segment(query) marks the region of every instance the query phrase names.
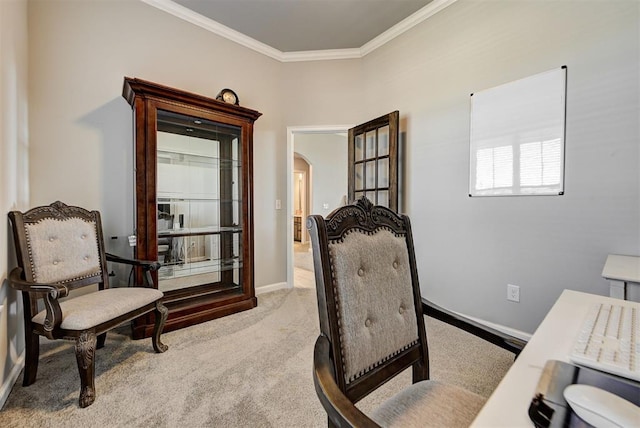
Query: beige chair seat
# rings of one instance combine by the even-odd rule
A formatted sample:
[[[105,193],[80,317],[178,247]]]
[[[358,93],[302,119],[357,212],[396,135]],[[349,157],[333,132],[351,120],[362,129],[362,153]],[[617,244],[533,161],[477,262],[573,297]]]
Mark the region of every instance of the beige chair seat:
[[[452,385],[444,384],[437,381],[428,380],[413,384],[387,400],[370,415],[371,419],[383,427],[468,427],[472,422],[486,400],[485,398],[462,388]]]
[[[112,288],[101,290],[65,300],[60,302],[60,307],[62,311],[62,321],[59,328],[66,330],[86,330],[130,312],[155,301],[163,297],[163,293],[157,289],[136,287],[130,288]],[[33,323],[44,324],[46,313],[45,309],[32,318]]]

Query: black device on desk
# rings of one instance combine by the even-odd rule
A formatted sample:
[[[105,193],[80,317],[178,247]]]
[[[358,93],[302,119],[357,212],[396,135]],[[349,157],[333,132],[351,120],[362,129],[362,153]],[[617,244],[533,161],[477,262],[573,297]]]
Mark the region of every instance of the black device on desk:
[[[549,360],[546,364],[536,389],[536,393],[529,407],[529,416],[537,428],[576,427],[589,427],[590,425],[576,415],[564,397],[564,391],[567,386],[574,384],[590,385],[612,393],[640,407],[640,383],[591,369],[555,360]]]

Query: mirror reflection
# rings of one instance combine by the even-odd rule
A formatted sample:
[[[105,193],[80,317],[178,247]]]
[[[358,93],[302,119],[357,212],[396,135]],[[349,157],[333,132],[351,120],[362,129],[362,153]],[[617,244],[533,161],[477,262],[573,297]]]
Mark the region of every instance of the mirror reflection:
[[[157,118],[157,209],[158,259],[162,266],[158,274],[159,290],[167,291],[215,283],[227,286],[241,287],[242,251],[241,247],[243,224],[241,213],[241,145],[241,129],[216,123],[205,119],[159,110]]]

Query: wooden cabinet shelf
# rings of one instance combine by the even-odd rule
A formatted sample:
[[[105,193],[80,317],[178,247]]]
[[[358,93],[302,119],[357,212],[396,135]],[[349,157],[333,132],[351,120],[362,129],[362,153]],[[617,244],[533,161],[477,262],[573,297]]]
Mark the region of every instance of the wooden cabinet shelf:
[[[161,264],[159,271],[153,273],[155,286],[165,294],[164,301],[169,310],[165,332],[251,308],[257,305],[254,288],[252,186],[253,124],[261,114],[257,111],[135,78],[124,78],[123,96],[133,108],[135,141],[136,193],[136,257],[145,260],[158,260]],[[152,333],[154,320],[149,316],[134,323],[134,338],[148,337]]]

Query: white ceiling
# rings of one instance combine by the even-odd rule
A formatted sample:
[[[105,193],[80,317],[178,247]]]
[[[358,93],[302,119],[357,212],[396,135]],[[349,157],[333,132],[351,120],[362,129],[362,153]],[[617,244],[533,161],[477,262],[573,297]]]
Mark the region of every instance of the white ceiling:
[[[146,3],[207,29],[215,33],[282,61],[291,61],[352,58],[361,57],[457,0],[141,0]]]

